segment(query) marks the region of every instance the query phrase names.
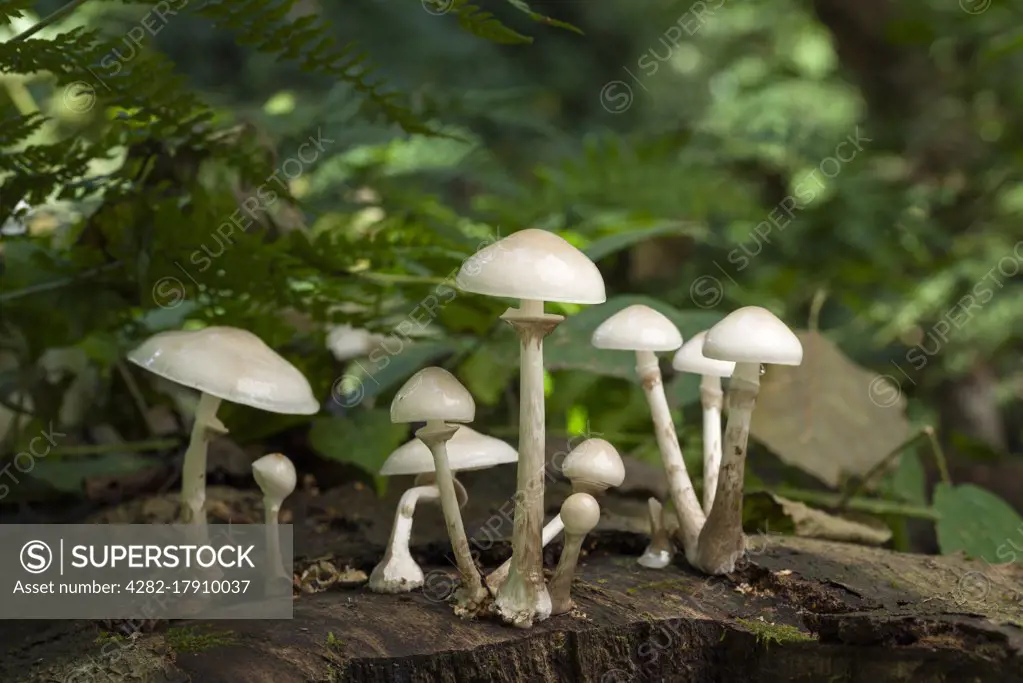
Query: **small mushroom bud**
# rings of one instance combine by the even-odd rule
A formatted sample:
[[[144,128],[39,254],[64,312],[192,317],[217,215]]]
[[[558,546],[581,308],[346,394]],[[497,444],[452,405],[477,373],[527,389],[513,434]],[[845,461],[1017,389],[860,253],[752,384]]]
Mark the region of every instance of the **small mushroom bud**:
[[[283,501],[294,492],[297,482],[296,471],[292,462],[281,453],[272,453],[264,456],[255,461],[252,466],[254,479],[262,492],[265,517],[268,565],[273,573],[270,580],[280,577],[290,581],[291,577],[284,572],[280,548],[278,524],[279,512]]]
[[[568,612],[573,606],[570,593],[571,584],[575,571],[582,543],[585,537],[598,523],[600,514],[599,504],[592,495],[585,493],[575,493],[568,497],[562,505],[561,514],[565,530],[565,542],[559,562],[551,581],[552,616]]]

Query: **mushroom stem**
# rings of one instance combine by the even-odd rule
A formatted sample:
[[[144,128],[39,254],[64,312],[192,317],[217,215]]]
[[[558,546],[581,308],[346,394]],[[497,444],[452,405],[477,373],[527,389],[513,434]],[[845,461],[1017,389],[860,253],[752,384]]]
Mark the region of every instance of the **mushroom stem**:
[[[664,523],[664,512],[662,504],[655,498],[650,497],[648,501],[651,530],[651,541],[641,557],[636,561],[642,566],[653,569],[662,569],[670,564],[673,556],[673,546],[669,531]]]
[[[181,520],[185,524],[206,525],[205,504],[205,489],[208,445],[213,432],[219,431],[223,424],[215,417],[222,399],[202,392],[196,411],[188,448],[185,453],[182,468],[181,499],[182,503]]]
[[[457,430],[458,426],[450,426],[441,421],[428,421],[426,426],[416,431],[416,436],[429,447],[434,458],[436,474],[436,485],[439,491],[442,509],[455,557],[461,576],[464,593],[459,599],[460,606],[464,607],[467,614],[473,614],[489,593],[483,587],[480,574],[473,560],[464,528],[455,484],[448,460],[446,444]]]
[[[492,593],[496,594],[500,587],[507,578],[511,564],[511,559],[509,559],[498,568],[489,574],[486,580],[488,586]],[[544,526],[542,533],[542,547],[545,547],[564,530],[564,526],[560,513]]]
[[[707,574],[717,575],[730,573],[734,570],[736,562],[745,552],[745,539],[742,528],[742,517],[744,470],[751,417],[759,390],[760,363],[737,363],[728,388],[728,418],[719,477],[714,505],[699,538],[696,566]]]
[[[291,580],[284,571],[280,548],[278,524],[281,501],[270,497],[264,497],[263,503],[264,511],[268,561],[275,576]]]
[[[557,567],[551,580],[550,589],[552,605],[551,615],[562,614],[572,609],[573,603],[571,597],[571,586],[585,534],[576,534],[566,533],[564,545]]]
[[[705,518],[686,467],[665,394],[657,356],[652,351],[637,351],[636,371],[640,378],[651,412],[658,444],[679,523],[687,559],[695,558],[698,541]]]
[[[439,488],[434,485],[414,486],[405,491],[400,498],[387,549],[383,558],[372,571],[368,585],[370,590],[381,593],[394,593],[410,591],[423,585],[424,577],[422,570],[410,554],[410,541],[415,509],[418,501],[436,501],[440,496]]]
[[[512,541],[513,551],[507,580],[502,583],[495,601],[500,617],[508,623],[521,627],[528,627],[536,620],[546,619],[550,613],[550,597],[544,582],[541,550],[545,469],[546,457],[543,340],[563,320],[563,316],[543,313],[543,301],[522,299],[519,309],[508,309],[501,317],[514,327],[520,339],[520,426],[516,500]]]
[[[723,405],[723,397],[720,376],[703,375],[700,386],[700,393],[703,412],[703,446],[704,468],[703,510],[706,515],[710,514],[714,502],[722,456],[721,412]]]

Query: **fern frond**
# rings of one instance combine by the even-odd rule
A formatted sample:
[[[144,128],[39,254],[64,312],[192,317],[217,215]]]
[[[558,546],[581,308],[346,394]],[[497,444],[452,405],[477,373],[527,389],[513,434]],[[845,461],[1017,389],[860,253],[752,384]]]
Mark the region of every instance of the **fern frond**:
[[[310,14],[294,18],[296,0],[246,0],[229,2],[206,2],[196,11],[217,25],[234,33],[241,44],[248,45],[259,51],[295,61],[306,72],[325,76],[343,81],[364,97],[368,105],[376,110],[390,123],[396,123],[408,134],[436,135],[436,131],[416,116],[399,93],[386,90],[384,84],[373,76],[373,69],[366,54],[354,44],[339,45],[332,34],[332,27],[326,19]]]
[[[533,39],[517,32],[501,23],[493,14],[482,9],[466,0],[423,0],[423,7],[431,14],[437,15],[454,14],[457,18],[460,26],[469,33],[498,44],[513,44],[532,43]]]
[[[532,10],[528,4],[523,0],[505,0],[512,6],[529,17],[533,21],[568,30],[583,35],[583,31],[577,27],[564,21],[557,20]]]

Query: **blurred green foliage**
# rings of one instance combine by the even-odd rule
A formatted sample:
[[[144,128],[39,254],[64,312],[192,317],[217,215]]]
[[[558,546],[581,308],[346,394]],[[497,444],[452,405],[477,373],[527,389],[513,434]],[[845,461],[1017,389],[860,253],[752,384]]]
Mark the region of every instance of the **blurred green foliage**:
[[[2,253],[0,399],[8,409],[3,451],[12,456],[54,419],[68,435],[67,448],[97,443],[89,426],[110,425],[123,441],[87,456],[54,454],[32,477],[65,492],[98,473],[124,473],[152,461],[125,446],[154,436],[139,412],[154,404],[188,405],[121,361],[128,349],[158,330],[219,324],[251,329],[301,368],[330,409],[314,420],[309,442],[322,455],[372,472],[406,433],[383,424],[381,408],[407,376],[430,363],[454,369],[478,399],[481,425],[515,433],[517,346],[498,316],[508,303],[456,292],[452,275],[480,246],[527,225],[556,231],[601,264],[610,302],[599,308],[548,305],[569,318],[548,340],[548,431],[555,436],[597,431],[637,456],[658,461],[647,409],[628,354],[591,349],[588,334],[607,315],[630,302],[647,302],[673,319],[687,338],[740,305],[765,305],[798,328],[807,326],[815,294],[827,291],[818,326],[858,363],[897,380],[914,424],[935,423],[957,455],[1018,453],[1023,441],[1023,289],[1019,273],[1023,263],[1023,89],[1018,85],[1023,43],[1008,3],[940,3],[916,0],[880,15],[787,0],[734,3],[643,2],[559,3],[370,0],[340,4],[300,1],[81,3],[23,39],[58,2],[0,1],[0,146]],[[988,439],[948,420],[950,384],[987,376],[978,404],[993,404],[1002,426]],[[699,471],[698,379],[664,372],[690,466]],[[926,507],[924,455],[911,450],[876,492],[882,499]],[[305,421],[226,405],[221,416],[239,443],[257,443]],[[324,340],[338,323],[376,332],[378,346],[344,363],[333,358]],[[751,465],[751,485],[808,482],[761,452]]]

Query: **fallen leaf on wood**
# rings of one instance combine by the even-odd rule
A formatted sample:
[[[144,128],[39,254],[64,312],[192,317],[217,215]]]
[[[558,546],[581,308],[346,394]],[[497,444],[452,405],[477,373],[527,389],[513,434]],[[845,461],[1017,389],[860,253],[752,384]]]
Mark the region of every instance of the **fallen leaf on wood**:
[[[913,430],[905,415],[906,400],[898,388],[884,377],[856,365],[831,341],[817,332],[800,330],[797,334],[803,344],[804,358],[801,366],[767,366],[752,419],[751,436],[766,446],[786,463],[804,470],[835,489],[846,476],[863,476],[882,459],[910,438]]]
[[[768,532],[789,532],[798,536],[869,545],[882,545],[892,538],[892,529],[879,521],[873,523],[840,517],[767,492],[756,492],[745,497],[744,513],[748,520],[752,517],[757,526],[761,526]]]

